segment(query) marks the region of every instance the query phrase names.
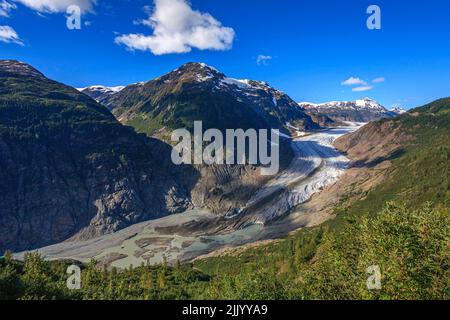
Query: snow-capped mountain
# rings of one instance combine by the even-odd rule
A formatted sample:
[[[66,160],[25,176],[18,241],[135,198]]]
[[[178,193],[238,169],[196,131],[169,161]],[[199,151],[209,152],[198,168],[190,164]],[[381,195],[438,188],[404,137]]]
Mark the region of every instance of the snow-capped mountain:
[[[408,111],[400,107],[393,107],[390,111],[398,115],[403,114],[408,112]]]
[[[90,86],[83,88],[77,88],[79,91],[87,95],[92,98],[98,102],[103,104],[107,99],[111,95],[119,92],[125,88],[125,86],[118,86],[110,87],[99,85],[92,85],[94,86]]]
[[[242,79],[230,78],[216,69],[203,63],[187,63],[169,73],[140,85],[134,85],[128,86],[117,93],[111,95],[102,103],[109,108],[118,119],[124,123],[135,123],[139,121],[142,125],[153,128],[164,127],[174,128],[183,127],[191,128],[194,120],[202,120],[205,127],[220,128],[283,128],[287,122],[300,129],[310,129],[319,127],[288,95],[272,87],[267,82]]]
[[[353,101],[334,101],[325,103],[317,104],[305,102],[299,104],[299,106],[305,110],[309,114],[313,116],[326,116],[331,119],[338,122],[348,121],[349,122],[369,122],[379,120],[383,118],[391,118],[398,114],[388,110],[376,101],[370,98],[364,98],[364,99]]]

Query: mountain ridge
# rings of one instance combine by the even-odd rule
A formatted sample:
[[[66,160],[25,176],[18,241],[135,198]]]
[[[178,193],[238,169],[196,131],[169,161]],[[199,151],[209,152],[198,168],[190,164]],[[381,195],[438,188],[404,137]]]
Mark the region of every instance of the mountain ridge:
[[[333,101],[316,104],[308,102],[300,102],[298,105],[302,108],[304,108],[306,112],[312,116],[319,116],[317,115],[325,116],[337,122],[367,122],[376,121],[385,118],[392,118],[403,112],[400,110],[394,110],[390,111],[373,99],[367,97],[353,101]]]

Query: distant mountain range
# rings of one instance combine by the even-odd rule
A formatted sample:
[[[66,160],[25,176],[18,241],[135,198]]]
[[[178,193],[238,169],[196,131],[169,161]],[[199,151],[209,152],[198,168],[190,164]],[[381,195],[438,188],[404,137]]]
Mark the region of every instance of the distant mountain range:
[[[140,131],[152,134],[164,128],[192,127],[192,119],[203,120],[207,128],[219,123],[222,125],[219,129],[240,127],[245,128],[255,128],[272,127],[289,129],[308,130],[323,127],[342,125],[346,122],[370,122],[385,118],[392,118],[407,111],[400,108],[388,110],[376,101],[369,98],[353,101],[336,101],[319,104],[305,102],[297,104],[287,95],[262,81],[229,78],[218,70],[203,63],[189,63],[156,79],[127,86],[110,87],[97,85],[78,89],[105,106],[123,123],[132,125]],[[223,110],[227,110],[226,116]]]
[[[319,115],[328,117],[330,119],[337,122],[367,122],[376,121],[385,118],[391,118],[407,111],[400,108],[396,108],[390,111],[374,100],[369,98],[364,98],[364,99],[353,101],[334,101],[325,103],[317,104],[306,102],[299,103],[299,106],[305,110],[310,115],[314,117]]]
[[[110,87],[99,85],[88,86],[90,87],[81,88],[77,88],[79,91],[89,96],[98,102],[102,104],[105,104],[111,95],[116,93],[119,92],[125,88],[125,86],[120,86]]]

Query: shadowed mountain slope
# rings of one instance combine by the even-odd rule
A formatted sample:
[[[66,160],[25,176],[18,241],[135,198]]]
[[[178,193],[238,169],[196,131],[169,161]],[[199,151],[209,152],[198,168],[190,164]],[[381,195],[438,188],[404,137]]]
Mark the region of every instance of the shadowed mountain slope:
[[[190,206],[189,191],[196,178],[196,172],[191,168],[174,166],[170,160],[171,147],[162,142],[137,133],[132,128],[121,125],[106,108],[75,89],[48,79],[33,67],[17,61],[0,60],[0,253],[7,249],[16,250],[35,248],[71,238],[88,238],[120,229],[134,223],[181,211]]]

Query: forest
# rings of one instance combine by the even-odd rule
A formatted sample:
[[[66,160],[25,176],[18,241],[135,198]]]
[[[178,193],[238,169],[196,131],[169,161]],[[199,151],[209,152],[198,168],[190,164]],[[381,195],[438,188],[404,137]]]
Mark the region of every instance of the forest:
[[[359,221],[347,222],[340,228],[330,228],[325,226],[302,230],[281,240],[227,256],[204,259],[191,263],[178,263],[172,266],[165,263],[153,266],[145,265],[124,270],[98,268],[95,260],[82,266],[81,290],[69,290],[66,284],[67,278],[66,269],[74,261],[46,261],[36,253],[27,254],[23,262],[14,260],[9,252],[0,261],[0,299],[38,300],[43,299],[123,300],[198,299],[242,299],[246,300],[285,299],[450,299],[449,276],[449,249],[450,220],[447,209],[426,203],[418,209],[411,209],[402,204],[388,203],[374,218],[362,217]],[[373,265],[378,266],[381,272],[381,289],[369,290],[367,286],[368,277],[367,268]]]

